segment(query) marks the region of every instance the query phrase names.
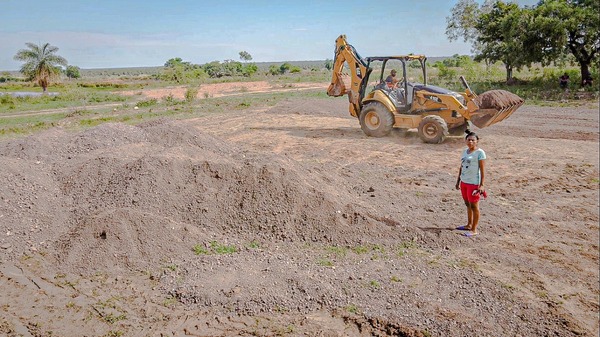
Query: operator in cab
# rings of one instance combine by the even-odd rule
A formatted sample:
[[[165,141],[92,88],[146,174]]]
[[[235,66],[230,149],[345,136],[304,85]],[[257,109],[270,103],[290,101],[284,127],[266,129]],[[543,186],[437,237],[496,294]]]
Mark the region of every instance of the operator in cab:
[[[385,81],[389,89],[390,88],[395,88],[397,85],[399,81],[396,77],[397,73],[395,69],[392,69],[389,76],[388,75]]]

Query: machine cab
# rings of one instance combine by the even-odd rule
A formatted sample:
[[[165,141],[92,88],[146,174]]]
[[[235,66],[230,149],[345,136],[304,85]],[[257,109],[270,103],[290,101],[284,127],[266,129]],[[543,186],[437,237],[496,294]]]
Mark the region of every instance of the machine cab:
[[[421,55],[410,55],[408,56],[376,57],[370,57],[366,58],[367,64],[372,71],[366,84],[367,88],[363,91],[365,94],[363,98],[371,99],[376,96],[385,95],[398,113],[409,112],[413,99],[415,86],[421,86],[426,85],[426,72],[425,67],[426,57]]]

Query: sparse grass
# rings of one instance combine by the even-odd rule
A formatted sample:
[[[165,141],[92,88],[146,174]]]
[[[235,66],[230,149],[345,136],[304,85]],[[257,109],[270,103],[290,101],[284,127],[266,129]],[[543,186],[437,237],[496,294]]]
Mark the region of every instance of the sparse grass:
[[[510,290],[510,291],[515,290],[515,287],[513,285],[509,284],[503,284],[505,283],[501,284],[501,287],[505,289]]]
[[[92,306],[98,315],[99,314],[102,319],[103,320],[108,323],[111,324],[127,319],[126,315],[121,309],[117,307],[116,302],[118,302],[121,298],[117,296],[113,296],[105,301],[100,301],[93,305]]]
[[[216,241],[212,241],[210,245],[212,250],[217,254],[232,254],[236,252],[237,252],[237,248],[235,246],[231,245],[227,245],[221,244]]]
[[[331,247],[327,247],[326,250],[331,254],[340,257],[344,257],[347,255],[348,249],[344,247],[332,246]]]
[[[354,304],[350,304],[345,307],[345,309],[346,311],[353,314],[357,314],[359,311],[358,307]]]
[[[352,251],[357,254],[364,254],[370,251],[369,247],[360,245],[362,246],[357,246],[352,248]]]
[[[394,282],[399,283],[404,281],[400,278],[394,275],[394,277],[393,275],[390,279],[391,282]]]
[[[352,248],[352,251],[357,254],[364,254],[372,252],[377,252],[384,253],[385,251],[384,247],[380,245],[374,244],[371,244],[367,245],[363,245],[357,246]]]
[[[196,244],[193,248],[194,253],[197,255],[208,255],[209,253],[209,251],[203,246],[199,244]]]
[[[256,249],[260,248],[260,243],[256,241],[252,241],[248,244],[248,248],[255,249]]]
[[[441,256],[437,255],[433,255],[427,262],[428,265],[433,267],[437,267],[441,265],[440,260],[441,260]]]
[[[86,119],[80,120],[79,124],[82,126],[91,127],[99,125],[108,122],[112,122],[116,121],[120,119],[120,117],[100,117],[102,118]]]
[[[0,118],[0,136],[12,136],[25,135],[45,130],[58,125],[59,121],[67,117],[65,113],[59,113],[61,114],[33,116],[20,116]]]
[[[168,298],[164,300],[162,304],[166,307],[171,307],[177,303],[177,299],[174,297],[168,297]]]
[[[200,255],[219,254],[219,255],[236,253],[239,250],[233,245],[225,245],[220,243],[216,241],[211,241],[208,250],[204,245],[196,244],[192,249],[196,255]]]
[[[321,266],[328,267],[332,267],[334,265],[332,261],[326,258],[320,258],[317,262],[318,265]]]
[[[404,256],[410,251],[418,248],[418,245],[413,241],[404,241],[398,245],[396,249],[396,254],[399,258]]]
[[[144,100],[137,102],[137,104],[136,105],[141,108],[144,107],[148,107],[153,106],[158,104],[158,103],[157,99],[153,98],[151,99]]]
[[[110,324],[113,324],[119,321],[124,320],[126,319],[126,315],[122,314],[118,315],[112,314],[114,313],[109,313],[109,314],[102,317],[104,321],[105,321]]]
[[[380,282],[376,280],[372,280],[369,282],[369,286],[373,289],[379,289],[381,286]]]
[[[277,305],[273,308],[274,313],[275,312],[280,313],[284,313],[289,312],[289,309],[288,308]]]

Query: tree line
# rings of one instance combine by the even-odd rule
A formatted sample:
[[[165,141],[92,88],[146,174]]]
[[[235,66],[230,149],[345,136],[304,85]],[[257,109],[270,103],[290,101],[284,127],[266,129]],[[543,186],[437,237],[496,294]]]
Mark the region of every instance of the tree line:
[[[600,0],[541,0],[534,6],[519,7],[516,3],[486,0],[481,6],[473,0],[459,0],[446,19],[447,23],[446,34],[451,41],[461,38],[466,42],[471,42],[476,61],[483,61],[489,63],[502,62],[505,66],[507,83],[513,82],[513,71],[539,63],[545,66],[554,63],[564,63],[571,56],[579,66],[582,80],[591,79],[590,67],[598,65],[600,46]]]
[[[218,78],[232,76],[239,76],[250,77],[258,71],[258,66],[251,62],[252,58],[251,54],[246,51],[240,51],[239,56],[242,62],[232,60],[214,61],[201,65],[188,62],[178,57],[167,60],[160,74],[154,75],[155,79],[184,83],[194,79],[211,78]],[[38,45],[29,42],[25,44],[28,48],[19,50],[13,58],[24,62],[19,71],[25,76],[27,81],[32,81],[38,84],[46,93],[49,83],[63,73],[69,78],[80,78],[80,67],[69,65],[66,59],[56,54],[59,48],[48,43]],[[279,75],[288,72],[292,73],[301,72],[300,68],[286,62],[278,66],[272,65],[267,73],[273,75]]]

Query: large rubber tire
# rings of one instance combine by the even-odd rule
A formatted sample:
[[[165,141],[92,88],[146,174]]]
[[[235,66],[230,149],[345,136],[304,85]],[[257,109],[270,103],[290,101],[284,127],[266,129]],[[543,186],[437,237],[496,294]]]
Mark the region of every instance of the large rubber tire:
[[[426,143],[437,144],[443,142],[445,138],[448,134],[448,128],[446,122],[439,116],[433,115],[429,115],[424,117],[419,124],[418,129],[418,134],[422,141]]]
[[[383,137],[388,135],[392,130],[394,123],[394,117],[392,113],[380,103],[375,102],[365,105],[361,111],[359,118],[360,124],[363,131],[367,136],[376,137]]]

